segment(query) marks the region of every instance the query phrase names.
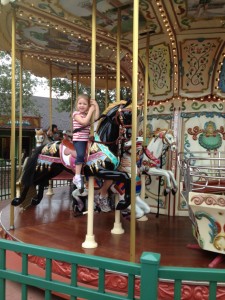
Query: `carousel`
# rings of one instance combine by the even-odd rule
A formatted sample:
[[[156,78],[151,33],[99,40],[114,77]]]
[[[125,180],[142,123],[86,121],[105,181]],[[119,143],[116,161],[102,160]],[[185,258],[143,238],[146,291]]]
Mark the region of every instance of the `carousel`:
[[[225,193],[225,131],[224,127],[225,109],[225,68],[223,64],[225,55],[225,0],[198,1],[192,0],[102,1],[19,0],[1,0],[0,37],[0,49],[12,53],[12,86],[11,141],[10,158],[15,158],[15,59],[20,59],[21,75],[24,69],[30,70],[34,75],[47,78],[50,86],[49,101],[49,125],[52,125],[52,93],[51,86],[53,78],[67,78],[71,83],[71,116],[79,92],[73,88],[73,81],[91,87],[91,98],[98,100],[95,95],[97,88],[106,90],[105,109],[95,124],[91,122],[91,136],[83,172],[85,184],[80,190],[72,183],[76,156],[72,143],[67,140],[50,142],[41,128],[36,129],[37,145],[32,154],[20,167],[20,173],[15,182],[16,166],[11,164],[11,198],[2,206],[0,218],[1,233],[3,238],[54,248],[137,262],[144,251],[161,253],[161,265],[212,268],[225,268],[225,223],[224,219]],[[193,281],[185,284],[182,292],[186,299],[196,299],[199,294],[206,296],[207,286]],[[122,274],[107,274],[107,289],[115,289],[119,292],[126,290],[125,280]],[[98,200],[99,193],[108,181],[112,182],[108,190],[112,209],[107,212],[101,211]],[[158,297],[165,300],[172,299],[174,294],[173,283],[162,281],[159,285]],[[95,286],[97,275],[93,269],[82,270],[79,274],[79,282]],[[52,276],[58,276],[65,280],[71,275],[69,266],[56,261]],[[30,264],[41,270],[43,266],[43,258],[31,257]],[[52,189],[52,182],[60,178],[72,184]],[[126,99],[121,99],[120,89],[124,87],[130,88],[133,93]],[[115,103],[108,104],[108,91],[116,89]],[[224,299],[225,287],[221,284],[217,291],[218,299]],[[136,296],[141,295],[138,283],[135,287]],[[22,128],[19,147],[22,151]],[[22,105],[22,92],[19,99]],[[72,131],[72,122],[68,121]]]

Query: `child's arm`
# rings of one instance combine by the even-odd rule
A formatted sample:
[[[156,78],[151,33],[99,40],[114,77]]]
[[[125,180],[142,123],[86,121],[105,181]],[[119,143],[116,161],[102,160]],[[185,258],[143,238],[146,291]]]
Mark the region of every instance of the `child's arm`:
[[[91,99],[91,105],[94,105],[95,107],[95,113],[94,120],[97,120],[98,119],[100,114],[99,107],[99,106],[96,100],[95,99]]]
[[[92,113],[94,112],[95,108],[95,106],[93,105],[91,105],[87,114],[84,118],[79,115],[76,114],[73,118],[73,119],[79,123],[84,126],[89,124],[91,119]]]

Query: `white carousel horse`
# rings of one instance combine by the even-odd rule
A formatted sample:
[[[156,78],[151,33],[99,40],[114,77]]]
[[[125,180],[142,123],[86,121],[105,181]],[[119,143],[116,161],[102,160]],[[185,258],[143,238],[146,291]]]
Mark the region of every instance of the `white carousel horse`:
[[[36,147],[38,147],[46,144],[48,143],[52,141],[48,138],[48,137],[46,133],[44,132],[42,128],[40,129],[35,129],[35,133]]]
[[[141,160],[140,171],[150,176],[164,176],[166,180],[166,186],[164,192],[165,196],[172,191],[173,195],[178,191],[178,185],[175,179],[173,172],[169,170],[165,170],[161,168],[160,163],[160,158],[165,150],[169,148],[173,151],[176,151],[176,146],[173,131],[170,129],[166,129],[164,130],[160,130],[156,132],[154,137],[151,140],[147,147],[143,147],[143,157]]]
[[[148,204],[144,201],[142,199],[140,196],[141,188],[141,181],[139,176],[136,176],[136,200],[135,207],[136,219],[140,221],[144,221],[148,219],[144,216],[150,213],[150,208]],[[131,178],[131,140],[127,142],[125,142],[124,148],[125,150],[122,155],[120,163],[120,170],[128,173]],[[116,185],[112,185],[111,190],[112,192],[120,194],[119,195],[119,200],[123,199],[124,196],[123,187],[121,188],[119,184],[114,184]],[[137,153],[141,151],[143,138],[141,137],[137,137],[136,143],[136,147]],[[127,210],[130,211],[130,205]],[[123,214],[125,215],[125,211]],[[136,173],[137,175],[137,170]]]

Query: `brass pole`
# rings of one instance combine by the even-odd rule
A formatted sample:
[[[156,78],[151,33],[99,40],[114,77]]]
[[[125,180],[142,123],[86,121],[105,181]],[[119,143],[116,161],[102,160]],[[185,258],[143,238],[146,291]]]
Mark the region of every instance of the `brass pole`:
[[[144,114],[143,121],[143,146],[146,146],[147,130],[147,105],[149,86],[149,50],[149,33],[148,33],[146,41],[146,57],[145,74],[145,79],[144,96],[144,107],[143,116]]]
[[[149,86],[149,44],[149,33],[147,34],[146,45],[146,55],[145,74],[145,79],[144,94],[144,98],[143,117],[143,141],[142,145],[145,146],[147,145],[147,105]],[[146,178],[145,174],[141,174],[141,198],[144,199],[145,197],[146,192],[145,183]]]
[[[79,64],[77,61],[77,70],[76,74],[77,72],[76,81],[76,98],[73,103],[75,107],[75,102],[77,101],[79,93],[79,71],[80,67],[79,69]]]
[[[16,49],[16,13],[14,9],[13,8],[12,15],[12,47],[11,51],[13,52],[11,53],[12,59],[12,71],[11,92],[11,132],[10,149],[11,171],[11,186],[10,184],[11,192],[11,198],[15,198],[15,185],[16,175],[15,154],[15,140],[16,136],[15,131],[15,121],[16,99],[16,90],[15,75],[15,71]],[[14,227],[14,206],[10,205],[10,228],[13,229]]]
[[[21,51],[20,53],[20,89],[19,106],[19,147],[18,151],[19,165],[19,174],[21,174],[22,166],[22,119],[23,114],[22,110],[23,94],[23,55]]]
[[[106,89],[105,104],[105,110],[107,108],[108,104],[108,68],[106,68]]]
[[[132,173],[131,180],[131,212],[130,235],[130,261],[135,263],[135,255],[136,251],[135,247],[136,243],[136,222],[135,213],[136,191],[136,147],[137,125],[137,105],[138,83],[138,39],[139,7],[139,0],[134,0],[133,9],[133,71],[132,78],[133,76],[132,91],[132,142],[131,165],[131,175]]]
[[[96,68],[96,0],[93,0],[92,3],[92,40],[91,57],[91,98],[95,99],[95,86]]]
[[[95,240],[95,237],[93,233],[94,213],[94,177],[90,175],[88,182],[88,206],[87,227],[87,232],[85,241],[82,243],[82,247],[87,248],[96,248],[98,245]],[[92,0],[92,37],[91,58],[91,98],[94,99],[95,97],[95,86],[96,64],[96,0]],[[91,135],[95,134],[94,133],[94,125],[92,124],[91,129]],[[92,123],[93,123],[93,115],[92,117]]]
[[[121,33],[121,11],[122,10],[118,9],[118,17],[117,28],[118,26],[117,35],[117,64],[116,69],[117,67],[116,86],[116,102],[118,102],[121,100],[120,91],[120,51]],[[119,210],[115,210],[115,220],[113,230],[112,228],[111,233],[118,234],[120,234],[124,233],[124,228],[123,230],[120,218],[120,212]],[[115,194],[115,205],[116,207],[119,201],[119,194]]]
[[[117,51],[116,68],[117,66],[116,75],[116,100],[117,102],[121,100],[120,97],[120,49],[121,31],[121,11],[122,10],[118,9],[118,22],[117,27],[118,25],[117,36]]]
[[[79,63],[77,63],[77,74],[76,89],[76,100],[77,100],[79,92]]]
[[[71,132],[73,132],[73,120],[72,115],[73,117],[74,103],[74,78],[72,73],[71,76],[71,104],[70,102],[71,108],[71,122],[70,126],[71,128]]]
[[[49,71],[49,124],[51,130],[52,122],[52,64],[50,60]]]
[[[52,64],[50,60],[49,71],[49,122],[50,130],[52,130]],[[51,180],[49,180],[49,184],[48,189],[46,193],[46,195],[50,196],[54,194],[53,191],[53,181]]]

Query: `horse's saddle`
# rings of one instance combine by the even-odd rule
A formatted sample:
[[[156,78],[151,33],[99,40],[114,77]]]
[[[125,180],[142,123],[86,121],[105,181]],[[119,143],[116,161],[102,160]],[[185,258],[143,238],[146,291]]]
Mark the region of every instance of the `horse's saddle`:
[[[74,148],[73,143],[67,140],[63,140],[61,144],[60,143],[60,147],[59,154],[60,152],[60,157],[64,166],[67,168],[72,169],[74,172],[75,166],[76,152]]]
[[[86,165],[90,166],[92,165],[96,165],[100,164],[101,165],[105,168],[108,169],[113,170],[117,169],[119,165],[119,161],[115,155],[109,150],[108,146],[107,146],[102,143],[101,142],[99,137],[96,133],[95,137],[95,141],[90,148],[89,153],[90,151],[90,153],[87,160]]]
[[[75,164],[76,152],[74,148],[73,143],[67,140],[63,140],[62,142],[59,141],[53,142],[46,144],[38,158],[38,164],[41,165],[46,165],[51,166],[52,163],[60,163],[64,165],[65,167],[74,171],[75,167]]]

